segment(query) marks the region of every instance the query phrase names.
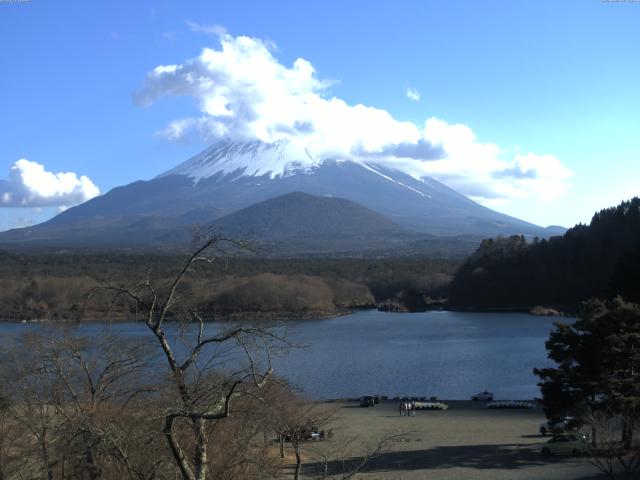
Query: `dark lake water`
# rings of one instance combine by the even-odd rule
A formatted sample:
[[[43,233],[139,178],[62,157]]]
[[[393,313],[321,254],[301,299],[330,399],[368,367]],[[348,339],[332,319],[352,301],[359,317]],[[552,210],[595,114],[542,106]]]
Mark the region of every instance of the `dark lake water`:
[[[330,319],[287,322],[288,338],[304,348],[295,349],[285,356],[273,358],[275,373],[287,379],[311,397],[320,399],[350,397],[372,394],[395,396],[436,396],[443,399],[468,399],[472,394],[485,389],[493,391],[498,399],[529,399],[541,395],[531,368],[549,365],[544,344],[556,318],[506,313],[433,312],[401,314],[372,311],[360,311],[352,315]],[[132,323],[113,324],[110,328],[128,336],[148,336],[144,325]],[[16,333],[40,326],[0,323],[0,332],[5,339]],[[105,327],[97,324],[86,324],[78,328],[88,335]]]

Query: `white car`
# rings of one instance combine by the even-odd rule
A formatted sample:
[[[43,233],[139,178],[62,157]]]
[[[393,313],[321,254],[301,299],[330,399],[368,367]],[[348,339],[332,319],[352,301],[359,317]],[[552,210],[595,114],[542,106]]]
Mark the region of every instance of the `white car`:
[[[493,401],[494,396],[492,395],[494,394],[486,390],[484,391],[476,394],[471,397],[471,400],[476,401]]]
[[[554,436],[543,445],[541,452],[544,455],[568,455],[581,456],[589,454],[589,448],[581,436],[574,434],[559,434]]]

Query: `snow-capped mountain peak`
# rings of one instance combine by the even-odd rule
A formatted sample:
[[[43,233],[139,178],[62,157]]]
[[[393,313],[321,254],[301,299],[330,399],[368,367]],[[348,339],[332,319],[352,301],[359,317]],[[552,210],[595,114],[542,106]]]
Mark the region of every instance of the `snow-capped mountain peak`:
[[[272,143],[267,143],[259,141],[245,142],[220,141],[174,168],[161,174],[157,178],[173,175],[183,175],[192,178],[195,182],[219,174],[225,175],[234,173],[240,176],[261,176],[268,175],[271,179],[288,176],[296,172],[312,169],[321,165],[322,161],[316,159],[303,147],[286,140],[282,140]]]
[[[53,219],[36,227],[6,234],[4,240],[10,242],[40,241],[54,245],[96,245],[111,241],[128,246],[155,239],[162,244],[168,232],[182,230],[195,223],[205,225],[265,201],[297,192],[293,197],[286,197],[287,213],[257,209],[266,216],[251,215],[252,224],[239,226],[253,231],[261,225],[269,231],[274,215],[304,215],[296,202],[305,200],[300,193],[322,198],[331,197],[355,203],[380,215],[408,232],[407,241],[412,242],[413,235],[458,235],[487,236],[522,234],[544,237],[548,235],[546,231],[535,225],[489,210],[429,177],[417,179],[399,169],[366,159],[335,155],[322,157],[309,154],[303,143],[290,140],[268,144],[261,142],[219,142],[174,168],[149,181],[139,181],[118,188],[62,213]],[[318,222],[330,222],[325,227],[334,234],[346,231],[340,215],[331,217],[319,212]],[[292,217],[292,222],[302,230],[310,223]],[[320,202],[323,208],[332,208],[333,203]],[[314,210],[309,210],[308,215],[315,217]],[[311,208],[315,201],[304,203]],[[394,243],[387,248],[395,249]]]

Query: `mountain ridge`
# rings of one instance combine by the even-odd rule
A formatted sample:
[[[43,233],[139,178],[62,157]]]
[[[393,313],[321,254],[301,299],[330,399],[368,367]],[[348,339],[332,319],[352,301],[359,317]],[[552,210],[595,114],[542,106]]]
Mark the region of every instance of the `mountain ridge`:
[[[490,210],[429,177],[418,180],[405,173],[368,162],[347,160],[315,159],[302,147],[288,143],[265,144],[261,142],[218,142],[188,160],[148,181],[139,181],[115,188],[103,195],[70,209],[39,225],[0,233],[0,243],[46,244],[51,243],[74,245],[90,244],[105,235],[110,236],[112,245],[121,242],[122,247],[165,246],[161,239],[177,228],[186,229],[195,223],[205,225],[255,204],[293,192],[303,192],[313,196],[341,198],[361,205],[386,218],[406,231],[423,235],[487,237],[516,234],[545,237],[553,233],[531,223]]]

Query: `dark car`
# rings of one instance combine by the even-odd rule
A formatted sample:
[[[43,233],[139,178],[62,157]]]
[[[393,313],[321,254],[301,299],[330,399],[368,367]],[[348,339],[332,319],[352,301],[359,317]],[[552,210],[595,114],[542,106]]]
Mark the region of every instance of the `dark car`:
[[[471,397],[472,402],[473,401],[493,401],[494,395],[490,392],[485,390],[485,391],[476,394]]]
[[[571,430],[575,430],[579,427],[579,423],[573,416],[567,415],[562,417],[553,419],[541,424],[539,430],[542,435],[546,435],[547,433],[554,434],[559,434]]]
[[[360,406],[363,407],[374,407],[376,403],[375,398],[372,396],[364,396],[360,398]]]

